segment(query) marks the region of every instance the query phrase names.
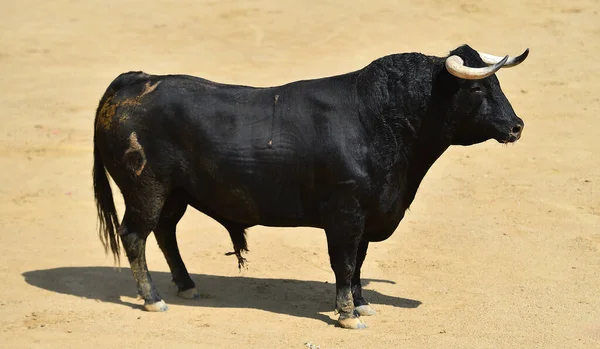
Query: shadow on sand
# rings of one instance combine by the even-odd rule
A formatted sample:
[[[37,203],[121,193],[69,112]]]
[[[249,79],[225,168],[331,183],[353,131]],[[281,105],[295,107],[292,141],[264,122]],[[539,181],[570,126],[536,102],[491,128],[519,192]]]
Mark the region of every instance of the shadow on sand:
[[[176,296],[175,287],[171,285],[171,273],[153,271],[151,273],[159,292],[168,304],[218,308],[253,308],[281,314],[322,320],[330,324],[336,323],[329,316],[319,313],[333,311],[334,305],[335,285],[326,282],[304,281],[289,279],[273,279],[219,276],[200,274],[191,274],[201,294],[200,299],[186,300]],[[122,300],[120,296],[136,297],[135,284],[129,268],[121,268],[121,271],[108,267],[64,267],[44,270],[36,270],[23,273],[26,282],[33,286],[59,293],[130,306],[134,308],[141,308],[141,300],[135,303]],[[382,304],[405,308],[415,308],[421,305],[420,301],[384,295],[376,291],[365,289],[362,294],[375,305]],[[376,280],[362,279],[365,285],[371,282],[391,282],[386,280]]]

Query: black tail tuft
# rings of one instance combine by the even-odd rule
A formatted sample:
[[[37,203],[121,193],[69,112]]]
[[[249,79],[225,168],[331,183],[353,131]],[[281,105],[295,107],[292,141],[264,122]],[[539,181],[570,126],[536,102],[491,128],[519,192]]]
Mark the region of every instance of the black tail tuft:
[[[248,252],[247,242],[246,237],[246,233],[245,229],[241,228],[234,229],[228,228],[229,233],[234,247],[234,252],[229,252],[224,255],[236,255],[238,262],[238,267],[241,271],[241,267],[245,267],[247,260],[242,256],[242,252]]]

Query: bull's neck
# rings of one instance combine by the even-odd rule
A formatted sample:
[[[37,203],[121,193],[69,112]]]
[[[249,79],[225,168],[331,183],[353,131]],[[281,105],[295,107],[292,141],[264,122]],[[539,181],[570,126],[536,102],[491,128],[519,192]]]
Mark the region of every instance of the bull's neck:
[[[407,207],[411,204],[422,181],[428,171],[437,159],[446,151],[449,146],[449,144],[442,142],[434,142],[428,143],[426,139],[419,139],[410,147],[407,153],[407,160],[406,183],[403,197],[403,201]]]
[[[407,207],[411,204],[422,181],[428,171],[438,158],[448,149],[451,144],[446,123],[445,111],[439,108],[440,104],[436,97],[432,95],[430,86],[434,86],[435,72],[431,80],[417,88],[423,89],[423,95],[410,94],[416,98],[409,102],[422,106],[398,123],[395,133],[405,141],[398,141],[398,154],[406,156],[406,183],[403,198],[404,203]]]
[[[401,197],[404,206],[408,207],[412,202],[422,180],[435,161],[439,158],[450,145],[445,122],[445,113],[434,92],[435,81],[443,68],[443,61],[438,59],[417,54],[392,55],[383,59],[372,70],[372,74],[376,76],[371,90],[382,91],[387,94],[386,100],[375,109],[371,107],[371,118],[379,120],[378,131],[387,134],[385,141],[392,146],[387,151],[386,158],[398,174],[402,190]]]

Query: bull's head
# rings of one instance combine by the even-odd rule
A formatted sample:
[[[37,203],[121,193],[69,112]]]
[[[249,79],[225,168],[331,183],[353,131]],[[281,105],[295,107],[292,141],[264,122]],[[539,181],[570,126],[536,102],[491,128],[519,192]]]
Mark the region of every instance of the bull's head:
[[[448,73],[444,78],[445,82],[446,106],[450,112],[450,122],[453,129],[452,144],[461,145],[468,145],[478,143],[490,139],[494,139],[502,143],[516,142],[520,137],[524,126],[523,120],[518,117],[501,89],[499,82],[494,74],[503,67],[513,67],[523,62],[529,53],[528,49],[518,57],[500,57],[478,52],[465,45],[451,52],[445,61],[445,66]]]

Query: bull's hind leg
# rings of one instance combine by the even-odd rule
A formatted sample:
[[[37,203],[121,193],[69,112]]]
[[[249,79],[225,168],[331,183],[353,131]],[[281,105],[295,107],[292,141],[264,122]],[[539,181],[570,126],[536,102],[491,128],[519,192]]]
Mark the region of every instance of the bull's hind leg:
[[[368,245],[368,241],[363,240],[359,243],[357,252],[355,272],[352,278],[351,285],[352,293],[355,309],[358,314],[362,316],[369,316],[377,314],[368,302],[362,295],[362,288],[360,274],[362,265],[366,256]]]
[[[166,201],[160,216],[159,221],[154,231],[156,239],[166,259],[172,274],[172,279],[178,289],[178,295],[183,298],[189,299],[198,298],[199,294],[195,287],[194,283],[190,277],[179,251],[176,236],[176,225],[183,216],[188,205],[184,198],[176,194],[171,194]]]
[[[139,190],[140,196],[126,196],[125,199],[126,208],[124,218],[119,230],[120,236],[129,261],[134,278],[137,284],[138,293],[144,300],[144,309],[148,311],[167,311],[167,306],[158,293],[150,275],[147,266],[145,254],[146,241],[149,234],[156,226],[164,201],[164,197],[157,195],[147,195],[149,190]]]

